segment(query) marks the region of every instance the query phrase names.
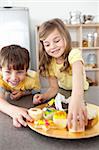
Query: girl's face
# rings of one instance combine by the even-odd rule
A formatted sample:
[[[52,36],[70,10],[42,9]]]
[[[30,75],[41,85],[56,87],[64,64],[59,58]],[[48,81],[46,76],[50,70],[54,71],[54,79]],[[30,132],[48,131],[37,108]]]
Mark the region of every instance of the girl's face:
[[[63,58],[62,57],[62,56],[64,52],[66,47],[66,43],[63,38],[60,34],[58,30],[56,28],[52,33],[48,35],[48,36],[43,42],[45,50],[49,56],[51,56],[57,59]]]
[[[26,69],[22,70],[14,70],[13,68],[9,69],[6,67],[2,67],[2,75],[3,79],[9,86],[16,87],[19,83],[25,79],[26,73]]]

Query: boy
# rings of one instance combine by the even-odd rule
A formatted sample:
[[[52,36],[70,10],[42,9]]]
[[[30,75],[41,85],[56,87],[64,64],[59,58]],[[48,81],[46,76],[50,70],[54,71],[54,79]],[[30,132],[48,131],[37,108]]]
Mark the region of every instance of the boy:
[[[34,71],[28,71],[29,67],[29,63],[30,59],[28,50],[18,45],[8,45],[10,46],[3,47],[0,52],[0,66],[1,70],[0,77],[0,112],[1,110],[4,114],[5,113],[11,117],[12,117],[13,121],[13,125],[16,127],[21,127],[21,125],[25,126],[27,125],[25,121],[25,119],[32,121],[30,117],[27,112],[27,109],[20,107],[18,107],[8,103],[6,100],[6,93],[10,93],[10,98],[13,100],[19,99],[21,97],[25,95],[32,94],[33,94],[40,89],[40,84],[38,74]]]

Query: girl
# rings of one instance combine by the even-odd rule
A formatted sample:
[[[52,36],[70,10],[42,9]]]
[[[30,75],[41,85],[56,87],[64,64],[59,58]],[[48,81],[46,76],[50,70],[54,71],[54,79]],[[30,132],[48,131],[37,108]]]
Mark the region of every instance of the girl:
[[[86,77],[84,69],[84,63],[82,58],[81,51],[78,49],[72,49],[71,44],[71,38],[69,33],[67,29],[66,30],[66,25],[59,19],[52,19],[42,24],[39,28],[40,49],[39,55],[40,57],[40,61],[39,65],[40,73],[43,76],[47,77],[49,82],[50,87],[49,87],[48,91],[42,94],[37,94],[34,96],[34,100],[33,102],[34,104],[41,103],[41,101],[49,99],[53,97],[58,93],[59,89],[60,88],[65,89],[65,90],[67,94],[72,90],[71,95],[69,98],[70,100],[68,112],[68,126],[70,129],[71,125],[74,130],[78,129],[77,128],[77,121],[79,116],[80,127],[83,128],[87,122],[87,114],[85,105],[84,100],[84,90],[88,90],[88,82],[86,81]]]

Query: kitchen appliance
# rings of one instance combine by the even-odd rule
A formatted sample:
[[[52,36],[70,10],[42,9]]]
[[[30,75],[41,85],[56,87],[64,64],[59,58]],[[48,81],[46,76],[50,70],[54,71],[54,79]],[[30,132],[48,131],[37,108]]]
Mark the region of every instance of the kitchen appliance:
[[[81,18],[80,20],[81,14],[81,12],[79,11],[72,11],[70,12],[69,13],[69,17],[70,15],[69,22],[71,24],[80,24],[81,22]]]
[[[30,43],[29,26],[29,12],[28,8],[18,7],[2,7],[4,8],[0,8],[0,49],[4,46],[12,44],[17,44],[28,49],[30,52]]]

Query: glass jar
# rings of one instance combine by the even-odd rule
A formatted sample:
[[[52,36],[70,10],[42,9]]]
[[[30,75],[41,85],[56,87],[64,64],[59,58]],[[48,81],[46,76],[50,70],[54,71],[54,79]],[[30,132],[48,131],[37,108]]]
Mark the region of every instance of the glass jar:
[[[87,35],[88,39],[88,47],[93,47],[94,45],[94,39],[93,34],[90,33]]]
[[[81,18],[80,20],[81,14],[81,12],[79,11],[73,11],[69,12],[70,17],[69,22],[72,24],[80,24],[81,22]]]
[[[95,32],[94,35],[94,47],[99,47],[99,33]]]
[[[89,66],[89,67],[94,68],[96,67],[96,54],[92,53],[90,54],[88,54],[87,58],[87,62]]]

